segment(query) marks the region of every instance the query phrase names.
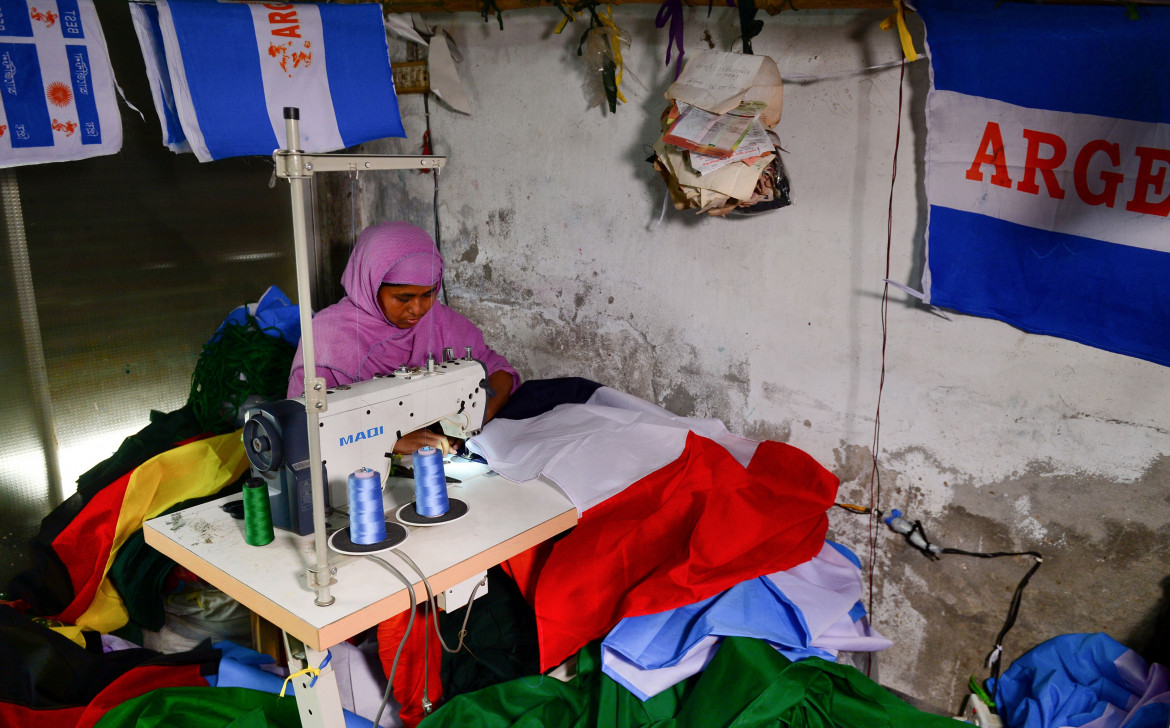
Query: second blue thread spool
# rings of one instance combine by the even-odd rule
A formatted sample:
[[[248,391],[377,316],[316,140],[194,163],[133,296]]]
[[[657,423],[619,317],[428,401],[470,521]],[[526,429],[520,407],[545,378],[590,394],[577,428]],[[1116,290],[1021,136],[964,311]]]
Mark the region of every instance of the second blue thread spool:
[[[351,540],[356,544],[367,545],[377,543],[386,539],[386,526],[380,476],[378,472],[363,467],[348,476],[348,486]]]
[[[415,451],[413,461],[415,484],[415,509],[420,516],[434,518],[446,514],[449,508],[449,503],[446,486],[446,479],[441,452],[435,448],[428,446]]]

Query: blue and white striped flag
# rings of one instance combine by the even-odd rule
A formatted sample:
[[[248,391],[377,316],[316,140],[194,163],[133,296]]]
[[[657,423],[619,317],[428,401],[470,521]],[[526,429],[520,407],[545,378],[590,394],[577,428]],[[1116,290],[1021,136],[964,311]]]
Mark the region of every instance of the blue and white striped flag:
[[[157,0],[156,9],[140,5],[134,9],[134,20],[148,68],[157,109],[163,124],[163,143],[176,152],[190,148],[200,161],[247,155],[270,155],[274,150],[286,147],[283,107],[299,107],[301,148],[309,152],[333,151],[377,138],[405,135],[400,119],[380,6],[376,4],[339,4],[232,2],[212,2],[205,0]]]
[[[92,0],[0,0],[0,167],[73,160],[119,152],[122,141],[121,120],[115,94],[115,83],[105,42]]]
[[[1002,320],[1028,332],[1053,335],[1170,366],[1170,89],[1165,80],[1170,73],[1170,8],[1141,6],[1136,20],[1119,6],[1054,6],[981,0],[918,0],[916,6],[925,23],[932,82],[927,102],[926,192],[929,205],[927,271],[923,281],[930,304]]]

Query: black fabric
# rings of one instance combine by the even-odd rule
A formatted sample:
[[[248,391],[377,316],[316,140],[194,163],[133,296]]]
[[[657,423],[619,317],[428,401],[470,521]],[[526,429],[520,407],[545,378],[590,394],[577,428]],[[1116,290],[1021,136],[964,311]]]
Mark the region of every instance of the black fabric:
[[[530,380],[522,383],[496,415],[496,418],[509,419],[524,419],[540,415],[562,404],[584,404],[602,384],[577,376],[561,378]]]
[[[140,529],[129,537],[118,551],[108,573],[109,577],[121,596],[130,619],[140,629],[159,631],[166,621],[163,587],[176,562],[146,544],[142,530]],[[251,473],[245,472],[243,476],[214,494],[180,502],[165,511],[162,515],[177,512],[211,500],[240,493],[244,482]]]
[[[201,431],[188,406],[170,413],[150,412],[150,425],[126,439],[112,456],[78,477],[78,490],[43,519],[39,531],[30,542],[32,566],[11,579],[5,591],[7,598],[13,600],[20,599],[27,603],[31,614],[40,615],[57,614],[67,607],[75,596],[67,568],[53,549],[52,543],[77,516],[91,499],[104,488],[152,457],[171,448],[175,443],[199,435]]]
[[[188,405],[169,413],[150,411],[150,424],[135,434],[125,439],[113,455],[79,476],[77,483],[77,492],[87,503],[97,492],[153,457],[171,448],[175,443],[197,436],[203,432]]]
[[[113,681],[131,669],[144,665],[180,665],[191,664],[218,665],[220,651],[209,647],[175,655],[163,655],[151,650],[140,648],[102,653],[99,640],[88,649],[6,606],[0,606],[0,701],[41,709],[86,705]]]
[[[488,572],[488,592],[473,602],[464,642],[467,648],[455,654],[443,653],[441,672],[444,699],[517,678],[539,674],[539,651],[534,611],[524,599],[514,581],[499,567],[492,567]],[[439,613],[440,629],[445,643],[453,647],[457,642],[467,607],[448,613]]]

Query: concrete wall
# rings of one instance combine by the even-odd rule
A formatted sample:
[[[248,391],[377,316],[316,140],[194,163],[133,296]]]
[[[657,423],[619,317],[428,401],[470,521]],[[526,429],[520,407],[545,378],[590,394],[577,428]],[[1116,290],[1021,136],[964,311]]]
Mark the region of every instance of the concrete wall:
[[[665,187],[645,161],[656,135],[672,70],[664,65],[666,35],[652,24],[656,6],[616,8],[616,23],[630,32],[624,103],[615,114],[586,107],[583,70],[575,53],[582,24],[555,36],[556,10],[506,13],[503,32],[475,14],[428,16],[456,39],[475,114],[467,118],[432,102],[431,123],[437,152],[452,157],[440,180],[440,224],[452,305],[471,316],[526,377],[584,375],[643,397],[681,414],[719,417],[741,434],[790,442],[806,450],[841,477],[840,501],[868,504],[882,344],[880,310],[899,81],[897,69],[788,85],[780,133],[796,202],[792,207],[753,219],[714,219],[669,210],[659,225]],[[1170,372],[1165,368],[1059,339],[1028,335],[999,322],[956,315],[947,320],[892,292],[880,445],[880,508],[908,511],[941,544],[975,550],[1040,550],[1046,562],[1025,592],[1020,619],[1005,646],[1005,664],[1039,641],[1066,632],[1103,630],[1139,649],[1151,649],[1170,543]],[[882,527],[876,531],[874,622],[896,645],[877,660],[879,681],[941,709],[957,710],[969,676],[986,677],[983,664],[1029,560],[926,559]],[[877,29],[884,13],[799,11],[768,18],[754,51],[772,56],[786,75],[831,73],[898,59],[897,36]],[[922,183],[928,68],[924,60],[908,67],[894,211],[891,278],[917,287],[922,272],[925,205]],[[406,217],[431,227],[431,178],[413,173],[361,180],[365,220]],[[738,31],[734,11],[717,4],[713,12],[687,11],[687,49],[729,48]],[[830,535],[869,558],[866,518],[833,509]],[[370,150],[418,152],[424,121],[421,97],[403,97],[409,142],[369,146]]]

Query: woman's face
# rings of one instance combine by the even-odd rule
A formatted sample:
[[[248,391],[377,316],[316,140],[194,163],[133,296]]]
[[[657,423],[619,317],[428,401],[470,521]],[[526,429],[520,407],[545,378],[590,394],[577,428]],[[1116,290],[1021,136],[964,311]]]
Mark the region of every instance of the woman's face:
[[[378,301],[387,321],[399,328],[412,328],[429,311],[435,301],[437,286],[391,285],[382,285],[378,292]]]

